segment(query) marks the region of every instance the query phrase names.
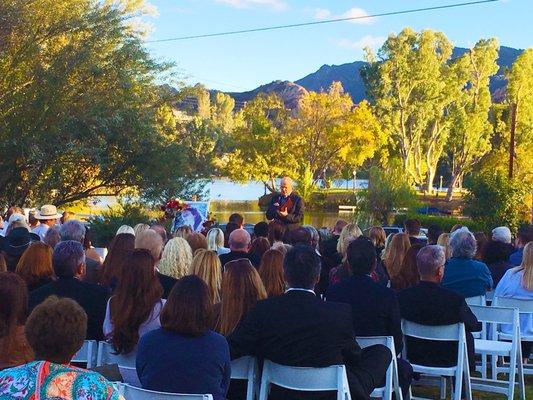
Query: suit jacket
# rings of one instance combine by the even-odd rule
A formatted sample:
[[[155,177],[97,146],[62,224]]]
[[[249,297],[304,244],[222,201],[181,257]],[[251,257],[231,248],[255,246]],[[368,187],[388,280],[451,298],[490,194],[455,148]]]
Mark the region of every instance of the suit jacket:
[[[390,289],[375,282],[367,275],[357,275],[329,287],[326,294],[327,301],[350,304],[351,308],[354,332],[358,336],[393,336],[396,350],[399,354],[403,347],[403,338],[401,328],[401,322],[399,304],[395,292]]]
[[[228,253],[219,255],[219,259],[220,259],[223,270],[226,263],[236,260],[241,259],[249,259],[253,266],[261,264],[260,263],[260,259],[259,261],[255,256],[251,254],[246,252],[235,251],[231,251]]]
[[[481,331],[481,325],[466,303],[464,297],[453,291],[431,282],[421,281],[419,284],[399,292],[398,296],[402,318],[420,324],[433,326],[454,324],[460,322],[465,323],[470,368],[475,368],[474,357],[474,342],[471,331]],[[432,366],[450,366],[456,364],[457,356],[457,342],[437,342],[407,337],[406,343],[408,359],[413,363]]]
[[[59,279],[31,292],[29,296],[29,314],[38,305],[48,297],[54,295],[60,297],[64,297],[73,299],[83,308],[86,313],[88,318],[87,325],[87,340],[105,340],[102,329],[106,311],[106,307],[109,296],[109,289],[103,286],[87,283],[75,278],[59,278]]]
[[[299,227],[303,221],[304,213],[304,200],[294,192],[288,196],[289,198],[290,206],[287,208],[288,216],[280,216],[278,212],[280,207],[274,204],[279,204],[282,198],[281,195],[274,195],[271,200],[269,207],[266,213],[267,220],[275,220],[280,222],[286,226],[289,231]]]
[[[86,257],[86,270],[84,278],[83,276],[83,281],[89,283],[93,284],[97,284],[99,280],[99,273],[101,264],[97,261],[88,257]]]
[[[164,291],[162,297],[163,299],[167,299],[170,292],[174,286],[177,281],[178,280],[174,278],[157,272],[157,276]]]

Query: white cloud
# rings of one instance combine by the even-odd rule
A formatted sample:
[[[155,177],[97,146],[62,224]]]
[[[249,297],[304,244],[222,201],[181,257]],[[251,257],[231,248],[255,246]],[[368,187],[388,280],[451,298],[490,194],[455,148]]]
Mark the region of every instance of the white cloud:
[[[315,19],[319,20],[332,19],[355,18],[359,18],[348,21],[348,22],[356,24],[370,24],[375,22],[376,18],[361,18],[369,15],[364,9],[360,8],[354,7],[341,14],[333,14],[330,10],[321,8],[315,9]]]
[[[385,41],[387,37],[379,36],[375,36],[367,35],[357,40],[353,41],[348,39],[342,39],[337,42],[337,46],[353,50],[360,50],[369,47],[375,49],[381,46]]]
[[[288,4],[283,0],[215,0],[216,2],[228,5],[235,8],[241,8],[241,9],[254,7],[259,6],[270,8],[277,11],[283,11],[288,9]]]

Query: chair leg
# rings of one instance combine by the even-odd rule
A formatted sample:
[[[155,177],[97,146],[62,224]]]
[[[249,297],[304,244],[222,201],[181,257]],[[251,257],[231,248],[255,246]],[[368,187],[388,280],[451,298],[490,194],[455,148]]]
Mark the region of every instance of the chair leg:
[[[440,388],[440,398],[441,400],[445,400],[446,399],[447,389],[447,378],[443,376],[441,377]]]
[[[525,400],[526,399],[525,394],[524,371],[522,356],[522,353],[521,346],[520,343],[517,347],[517,359],[518,380],[521,400]]]
[[[465,344],[465,360],[463,369],[464,369],[463,373],[464,377],[464,381],[466,395],[466,399],[468,400],[472,400],[472,396],[471,381],[469,366],[467,353],[466,346]]]

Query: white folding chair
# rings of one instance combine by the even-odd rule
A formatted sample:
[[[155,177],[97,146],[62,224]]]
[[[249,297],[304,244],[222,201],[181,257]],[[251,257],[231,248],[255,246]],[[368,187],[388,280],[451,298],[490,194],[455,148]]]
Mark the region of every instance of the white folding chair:
[[[259,382],[259,368],[258,363],[256,358],[249,356],[245,356],[234,360],[231,363],[231,379],[246,380],[247,382],[247,391],[246,400],[253,400],[257,397]]]
[[[520,315],[529,314],[533,314],[533,300],[519,299],[504,297],[495,297],[492,306],[517,308]],[[527,362],[523,367],[525,375],[533,375],[533,364]],[[498,328],[498,337],[503,340],[512,340],[512,335],[502,332]],[[523,335],[521,332],[520,338],[521,342],[533,342],[533,336]],[[508,366],[504,364],[505,365],[497,367],[497,372],[508,372]],[[530,354],[523,354],[523,358],[530,358]]]
[[[344,365],[335,365],[323,368],[297,367],[279,365],[268,360],[264,360],[260,391],[259,400],[267,400],[271,383],[284,388],[299,391],[337,391],[337,400],[351,400],[351,397],[346,373],[346,369]]]
[[[485,295],[486,305],[490,305],[492,303],[494,296],[494,290],[489,290],[491,291],[487,291]]]
[[[402,320],[402,329],[404,336],[404,358],[410,361],[414,372],[427,375],[441,377],[455,377],[455,383],[452,395],[452,400],[460,400],[461,396],[463,379],[464,377],[466,397],[468,400],[472,400],[472,396],[470,382],[470,375],[468,363],[468,357],[464,324],[460,323],[450,325],[434,326],[428,326],[419,324],[406,320]],[[408,359],[409,352],[406,341],[406,337],[410,337],[427,340],[436,341],[454,341],[458,342],[457,362],[455,366],[447,367],[435,367],[416,364]],[[410,395],[411,398],[415,398]]]
[[[76,363],[87,363],[87,369],[93,368],[96,357],[97,342],[93,340],[85,340],[82,346],[75,355],[71,361],[71,362]]]
[[[102,341],[100,341],[98,345],[97,362],[97,366],[101,366],[111,364],[117,364],[118,366],[124,382],[134,386],[140,387],[141,385],[135,367],[136,353],[132,352],[128,354],[114,354],[114,350],[112,344]]]
[[[381,398],[384,400],[391,400],[393,391],[396,393],[396,400],[402,400],[403,398],[398,377],[398,369],[394,339],[392,336],[375,336],[371,337],[356,337],[356,340],[361,348],[363,348],[379,344],[387,346],[392,354],[392,359],[385,376],[385,387],[376,388],[371,394],[371,397],[376,398]]]
[[[466,303],[470,306],[471,305],[481,306],[485,306],[486,304],[486,299],[485,295],[480,295],[478,296],[477,296],[465,298]]]
[[[119,393],[127,400],[213,400],[212,394],[181,394],[161,392],[148,390],[136,387],[126,384],[120,384],[120,388]]]
[[[524,383],[524,377],[522,365],[520,341],[519,320],[518,310],[514,308],[510,308],[479,306],[469,306],[479,321],[491,324],[491,333],[490,338],[475,339],[475,352],[484,356],[490,355],[492,360],[492,379],[486,379],[486,371],[482,371],[482,378],[478,378],[472,377],[472,388],[477,390],[503,394],[507,394],[509,400],[513,400],[516,374],[518,373],[518,381],[522,397],[521,398],[525,400]],[[496,363],[498,356],[510,357],[510,364],[509,368],[508,381],[497,380]],[[497,327],[498,324],[511,324],[513,332],[511,342],[498,340]],[[482,367],[486,368],[486,364]]]

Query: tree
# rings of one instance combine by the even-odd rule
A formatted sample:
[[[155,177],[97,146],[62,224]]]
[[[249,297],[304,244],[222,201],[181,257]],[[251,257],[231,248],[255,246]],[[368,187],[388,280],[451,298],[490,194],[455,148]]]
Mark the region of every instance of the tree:
[[[342,170],[348,168],[352,169],[361,165],[367,159],[373,156],[375,151],[385,143],[385,136],[368,103],[364,101],[354,107],[351,97],[343,92],[342,85],[338,82],[334,82],[328,92],[317,93],[313,92],[306,93],[301,100],[298,112],[291,120],[288,127],[288,134],[293,145],[293,151],[300,166],[300,171],[304,171],[308,168],[315,183],[324,171],[328,170],[334,174],[340,174]]]
[[[218,166],[228,178],[240,182],[246,182],[250,180],[257,180],[263,182],[270,192],[276,191],[276,178],[284,174],[296,176],[297,166],[292,152],[294,144],[288,141],[284,132],[288,117],[288,113],[281,99],[277,96],[272,94],[268,95],[260,94],[243,108],[241,112],[242,125],[235,128],[230,137],[230,151],[218,160]]]
[[[156,62],[149,56],[140,39],[140,33],[129,23],[138,13],[138,1],[102,2],[87,0],[11,0],[0,4],[0,16],[9,18],[8,24],[0,23],[0,159],[0,203],[33,206],[47,201],[59,205],[98,195],[118,194],[128,190],[141,194],[145,191],[153,191],[180,176],[182,161],[175,126],[166,109],[173,99],[158,84],[169,77],[170,65]]]
[[[498,55],[498,42],[494,39],[481,40],[461,57],[454,61],[453,65],[458,71],[458,76],[467,83],[456,101],[450,108],[450,118],[452,122],[450,126],[450,134],[447,147],[452,164],[452,175],[447,194],[447,201],[452,200],[453,190],[463,178],[465,173],[470,171],[490,149],[490,139],[493,131],[488,118],[491,102],[491,95],[489,89],[489,78],[498,71],[497,59]]]
[[[390,35],[378,53],[379,61],[369,50],[367,57],[369,64],[361,71],[369,95],[373,101],[378,118],[390,133],[390,144],[401,159],[405,170],[413,182],[419,185],[425,184],[426,191],[432,191],[437,164],[442,154],[447,138],[450,124],[448,110],[462,87],[458,83],[456,73],[448,62],[452,53],[452,45],[442,33],[428,30],[417,33],[407,27],[398,35]]]

